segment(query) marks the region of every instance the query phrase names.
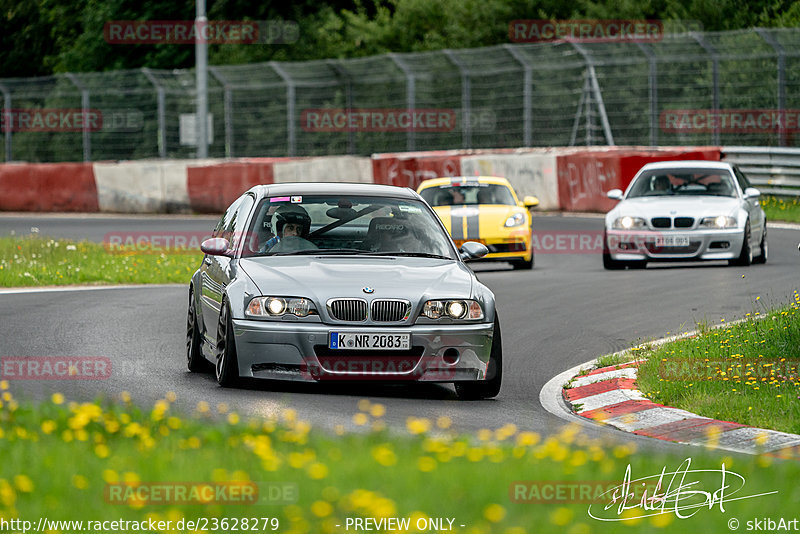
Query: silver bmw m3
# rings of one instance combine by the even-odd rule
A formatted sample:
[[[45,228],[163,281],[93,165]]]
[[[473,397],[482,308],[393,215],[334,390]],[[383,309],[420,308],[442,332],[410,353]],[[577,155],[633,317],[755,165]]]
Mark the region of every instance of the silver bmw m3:
[[[626,267],[643,267],[649,262],[672,261],[726,260],[732,265],[747,266],[753,263],[766,263],[768,255],[766,216],[759,202],[760,191],[752,187],[747,177],[735,166],[725,162],[699,161],[671,161],[646,164],[635,176],[624,193],[617,188],[606,193],[609,198],[621,201],[605,217],[603,264],[606,269],[618,269]]]
[[[460,399],[492,398],[499,393],[502,377],[502,342],[494,295],[465,264],[465,260],[482,257],[488,250],[481,243],[467,242],[458,250],[432,208],[411,189],[368,184],[295,183],[257,186],[246,192],[224,212],[210,239],[201,243],[205,258],[190,282],[187,330],[188,368],[200,372],[213,364],[219,384],[233,387],[241,377],[315,382],[327,380],[368,381],[420,381],[453,383]]]

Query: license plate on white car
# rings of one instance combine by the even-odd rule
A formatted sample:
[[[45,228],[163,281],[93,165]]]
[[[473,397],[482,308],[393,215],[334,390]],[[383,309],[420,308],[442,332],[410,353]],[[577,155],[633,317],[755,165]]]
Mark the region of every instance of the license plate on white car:
[[[329,349],[360,350],[409,350],[410,346],[410,334],[353,332],[330,332],[329,339]]]
[[[676,236],[669,235],[665,236],[655,236],[655,246],[660,247],[685,247],[689,246],[689,238],[686,236]]]

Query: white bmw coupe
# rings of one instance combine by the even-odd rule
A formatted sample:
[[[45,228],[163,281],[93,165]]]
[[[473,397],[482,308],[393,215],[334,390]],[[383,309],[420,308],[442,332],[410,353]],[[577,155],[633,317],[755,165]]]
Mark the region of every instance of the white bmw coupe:
[[[605,217],[603,264],[606,269],[643,268],[648,262],[676,261],[726,260],[732,265],[747,266],[753,263],[766,263],[768,253],[766,217],[759,203],[760,192],[752,187],[747,177],[735,166],[725,162],[705,161],[672,161],[646,164],[635,176],[624,193],[619,189],[608,190],[607,197],[621,201]]]

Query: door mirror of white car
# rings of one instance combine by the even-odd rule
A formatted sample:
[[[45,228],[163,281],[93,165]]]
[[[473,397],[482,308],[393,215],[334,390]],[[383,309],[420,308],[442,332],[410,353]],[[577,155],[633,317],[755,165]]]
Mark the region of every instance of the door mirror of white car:
[[[623,196],[623,194],[622,190],[618,189],[613,189],[609,191],[606,194],[609,199],[616,200],[622,200]]]
[[[212,238],[206,240],[201,243],[201,250],[206,254],[217,256],[225,256],[229,255],[229,250],[230,244],[228,240],[223,238]]]
[[[464,242],[459,250],[459,252],[462,260],[467,261],[465,260],[477,259],[481,258],[488,254],[489,250],[486,246],[480,243],[472,241]]]
[[[534,196],[525,196],[523,199],[523,205],[527,208],[529,209],[539,205],[539,203],[540,203],[538,198]]]
[[[760,191],[755,188],[749,187],[745,189],[744,194],[746,199],[756,198],[760,196]]]

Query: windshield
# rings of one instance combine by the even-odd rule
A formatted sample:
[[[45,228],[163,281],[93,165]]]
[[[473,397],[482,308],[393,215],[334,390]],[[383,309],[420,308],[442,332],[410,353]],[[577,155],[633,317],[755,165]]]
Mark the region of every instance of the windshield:
[[[651,196],[670,196],[691,195],[737,197],[736,188],[729,173],[723,170],[703,169],[666,169],[668,170],[649,171],[641,174],[631,188],[627,198],[633,198]]]
[[[431,206],[464,205],[486,204],[491,205],[517,205],[509,188],[503,185],[474,183],[469,185],[459,184],[446,184],[441,186],[429,187],[421,190],[420,194]]]
[[[257,207],[246,241],[244,256],[310,255],[317,254],[361,255],[392,255],[438,257],[456,259],[449,237],[435,219],[436,215],[421,201],[378,197],[361,197],[334,195],[266,197]]]

